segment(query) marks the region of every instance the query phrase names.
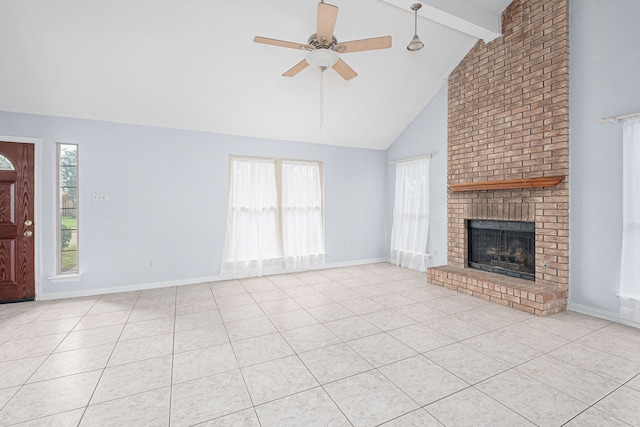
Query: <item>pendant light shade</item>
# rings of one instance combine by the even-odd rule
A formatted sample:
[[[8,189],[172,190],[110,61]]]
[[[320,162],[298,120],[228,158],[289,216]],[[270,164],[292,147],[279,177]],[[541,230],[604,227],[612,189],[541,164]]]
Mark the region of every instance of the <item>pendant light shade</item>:
[[[422,7],[422,3],[414,3],[411,7],[415,14],[415,20],[414,35],[407,48],[410,51],[416,51],[421,49],[424,47],[424,43],[420,40],[417,34],[417,11]]]

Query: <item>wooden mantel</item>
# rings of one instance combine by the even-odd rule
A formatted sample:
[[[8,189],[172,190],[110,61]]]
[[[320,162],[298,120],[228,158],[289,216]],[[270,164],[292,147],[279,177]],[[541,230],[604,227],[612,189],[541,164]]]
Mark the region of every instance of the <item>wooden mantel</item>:
[[[516,179],[504,180],[483,181],[467,183],[459,183],[449,184],[449,187],[452,192],[479,191],[486,190],[497,190],[522,189],[548,187],[556,186],[565,179],[565,175],[555,176],[533,178]]]

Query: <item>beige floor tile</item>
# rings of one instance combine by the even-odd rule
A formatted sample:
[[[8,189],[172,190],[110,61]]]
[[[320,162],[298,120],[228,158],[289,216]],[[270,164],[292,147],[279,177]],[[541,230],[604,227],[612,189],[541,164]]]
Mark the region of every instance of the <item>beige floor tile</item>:
[[[5,425],[35,419],[83,407],[87,405],[101,374],[101,370],[83,373],[29,384],[23,386],[0,412],[0,424]]]
[[[359,355],[346,344],[338,344],[325,347],[299,354],[302,361],[320,383],[324,384],[353,375],[369,370],[373,369],[372,365]]]
[[[38,322],[29,323],[16,334],[14,335],[13,339],[24,339],[48,335],[52,335],[70,332],[78,323],[83,318],[79,317],[73,317],[69,318],[60,319]]]
[[[427,405],[435,401],[464,389],[470,385],[428,359],[421,355],[414,357],[390,364],[379,368],[378,370],[421,406]]]
[[[218,418],[197,425],[197,427],[236,427],[240,426],[245,427],[261,427],[254,409],[251,408]]]
[[[126,324],[119,339],[121,341],[149,337],[157,335],[161,335],[174,332],[174,317],[163,317],[161,318],[137,322],[130,322]]]
[[[116,325],[121,325],[126,323],[132,313],[130,310],[124,310],[115,312],[96,314],[84,316],[77,324],[73,330],[78,331],[99,328]]]
[[[279,331],[284,331],[312,325],[320,323],[314,317],[305,310],[298,310],[296,311],[291,311],[283,313],[268,315],[271,321]]]
[[[260,364],[242,368],[243,375],[254,405],[259,405],[286,396],[315,387],[319,384],[296,355],[274,360]]]
[[[15,427],[77,427],[86,409],[82,408],[48,416],[25,422],[13,425]]]
[[[174,355],[173,370],[173,383],[176,384],[231,370],[238,369],[238,364],[230,343],[229,343],[181,353]]]
[[[629,427],[630,425],[618,419],[608,415],[592,407],[591,407],[574,418],[563,426],[564,427]]]
[[[208,311],[175,316],[175,331],[185,331],[185,330],[216,326],[222,324],[222,319],[218,310],[212,310]]]
[[[169,355],[111,367],[104,370],[96,389],[91,400],[91,404],[95,404],[124,397],[129,396],[159,388],[170,386],[172,378],[172,357]]]
[[[270,320],[266,316],[229,323],[224,324],[231,341],[236,341],[273,333],[278,332],[276,328]]]
[[[343,426],[347,427],[352,426],[322,388],[315,388],[310,390],[305,391],[280,399],[261,405],[257,406],[256,409],[260,422],[263,427],[292,427],[296,426],[305,427]]]
[[[636,364],[640,363],[640,353],[638,349],[640,345],[635,335],[623,336],[618,334],[605,332],[606,327],[583,337],[576,341],[576,342],[621,358],[626,359]]]
[[[444,312],[437,310],[436,308],[427,306],[421,303],[413,303],[415,304],[406,305],[395,308],[395,311],[418,322],[425,322],[434,319],[446,316]]]
[[[424,409],[420,409],[401,416],[393,420],[381,425],[381,427],[445,427],[441,423]]]
[[[269,316],[270,315],[288,312],[300,310],[303,308],[298,304],[291,298],[287,297],[286,299],[280,299],[266,302],[262,302],[258,304],[264,313]]]
[[[65,338],[66,334],[57,334],[39,337],[23,339],[14,339],[7,341],[0,346],[0,362],[2,362],[50,354],[63,339]]]
[[[43,355],[34,357],[14,360],[0,363],[0,389],[23,385],[39,367],[46,360],[47,356]]]
[[[324,386],[326,391],[355,427],[377,425],[418,409],[419,405],[404,393],[390,381],[377,371],[369,371],[328,384]]]
[[[136,322],[155,319],[165,317],[171,317],[175,316],[175,302],[167,302],[159,305],[139,306],[136,305],[133,310],[132,310],[128,319],[129,322]],[[141,299],[145,297],[141,297]]]
[[[640,372],[639,374],[625,384],[626,386],[636,390],[639,391],[640,391]]]
[[[212,346],[228,343],[229,339],[226,330],[222,324],[209,327],[185,330],[175,332],[174,337],[174,353],[179,353],[187,351],[195,350]]]
[[[535,425],[512,410],[474,388],[471,387],[431,404],[424,408],[439,421],[446,426],[475,426],[510,427],[534,427]]]
[[[232,344],[235,355],[238,361],[239,366],[243,367],[265,362],[283,357],[289,356],[295,353],[280,333],[276,333],[234,342]]]
[[[520,364],[544,354],[540,351],[514,341],[500,333],[500,331],[494,331],[462,341],[462,343],[504,364],[509,368]]]
[[[640,425],[640,391],[635,390],[625,386],[622,386],[594,406],[594,408],[600,410],[608,415],[632,425],[636,426]]]
[[[101,346],[93,347],[56,353],[51,354],[30,378],[29,383],[90,371],[103,369],[106,365],[115,346],[111,344]]]
[[[477,384],[476,388],[539,426],[558,426],[570,420],[588,407],[588,405],[524,374],[512,370],[503,373]]]
[[[416,351],[420,352],[424,352],[448,345],[456,341],[454,339],[424,324],[414,324],[412,325],[392,330],[387,333],[410,347]]]
[[[362,316],[365,320],[384,331],[388,331],[410,325],[417,322],[393,310],[389,309],[387,310],[383,310],[368,314]]]
[[[356,315],[360,315],[372,313],[378,311],[385,309],[383,305],[376,302],[368,298],[360,296],[353,299],[339,300],[340,304],[347,309],[352,312]]]
[[[323,323],[346,318],[354,316],[354,313],[353,313],[341,305],[336,303],[317,307],[309,308],[308,312],[320,322]]]
[[[239,370],[234,370],[174,385],[172,389],[170,423],[171,427],[185,427],[205,422],[253,407],[241,374]]]
[[[375,367],[378,367],[417,355],[417,352],[400,341],[384,332],[379,334],[370,336],[347,342],[348,345]]]
[[[55,352],[67,351],[110,344],[115,345],[124,327],[124,324],[121,325],[109,326],[101,328],[91,329],[81,331],[77,331],[69,333],[60,344],[56,347]]]
[[[349,317],[349,318],[323,323],[329,329],[337,336],[344,341],[348,341],[380,333],[381,330],[360,317]]]
[[[132,311],[136,302],[137,297],[132,299],[116,300],[105,300],[101,298],[87,313],[87,315],[92,315],[108,313],[112,312],[125,311]]]
[[[507,370],[508,366],[465,345],[460,343],[456,343],[443,347],[424,353],[424,355],[437,364],[460,378],[470,384],[475,384]]]
[[[86,410],[79,427],[87,427],[91,426],[100,427],[114,426],[112,427],[131,426],[165,427],[169,418],[170,404],[170,387],[163,388],[127,397],[89,406]]]
[[[622,358],[612,355],[608,352],[599,350],[582,344],[578,342],[573,342],[549,353],[549,355],[589,371],[611,379],[619,383],[623,383],[634,377],[640,370],[640,363],[632,362]]]
[[[113,366],[172,354],[173,350],[173,334],[166,334],[157,336],[118,342],[107,365],[108,366]]]
[[[295,352],[300,353],[331,345],[340,343],[342,341],[328,329],[319,323],[314,325],[281,332],[282,336],[286,339]]]
[[[228,323],[237,321],[246,320],[258,317],[263,317],[265,313],[261,307],[257,303],[248,304],[239,306],[228,307],[224,307],[219,310],[224,323]]]
[[[515,368],[519,372],[523,373],[587,404],[592,405],[616,389],[620,384],[612,380],[570,364],[554,357],[544,355],[525,363]]]

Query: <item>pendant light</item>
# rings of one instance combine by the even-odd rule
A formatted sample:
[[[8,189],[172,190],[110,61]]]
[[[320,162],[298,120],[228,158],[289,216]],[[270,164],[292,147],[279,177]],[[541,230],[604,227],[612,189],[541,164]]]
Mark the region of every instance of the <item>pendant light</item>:
[[[414,35],[411,41],[407,47],[408,51],[416,51],[422,49],[424,45],[419,38],[417,34],[417,11],[422,7],[422,3],[414,3],[411,7],[415,14],[415,28]]]

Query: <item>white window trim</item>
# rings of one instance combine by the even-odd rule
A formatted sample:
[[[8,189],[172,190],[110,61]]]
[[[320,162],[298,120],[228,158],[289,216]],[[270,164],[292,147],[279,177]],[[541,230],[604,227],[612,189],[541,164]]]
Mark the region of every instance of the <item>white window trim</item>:
[[[66,142],[57,142],[55,146],[56,168],[56,186],[55,190],[56,198],[56,212],[55,216],[56,220],[56,231],[55,268],[56,274],[47,278],[51,283],[58,283],[79,281],[82,276],[80,272],[80,246],[79,242],[80,238],[79,191],[79,144]],[[77,245],[77,261],[78,267],[77,271],[66,273],[61,271],[62,263],[61,238],[61,219],[60,192],[61,188],[60,175],[60,147],[63,145],[76,145],[76,166],[77,170],[76,181],[76,193],[77,203],[76,207],[77,225],[76,234],[78,242]]]

